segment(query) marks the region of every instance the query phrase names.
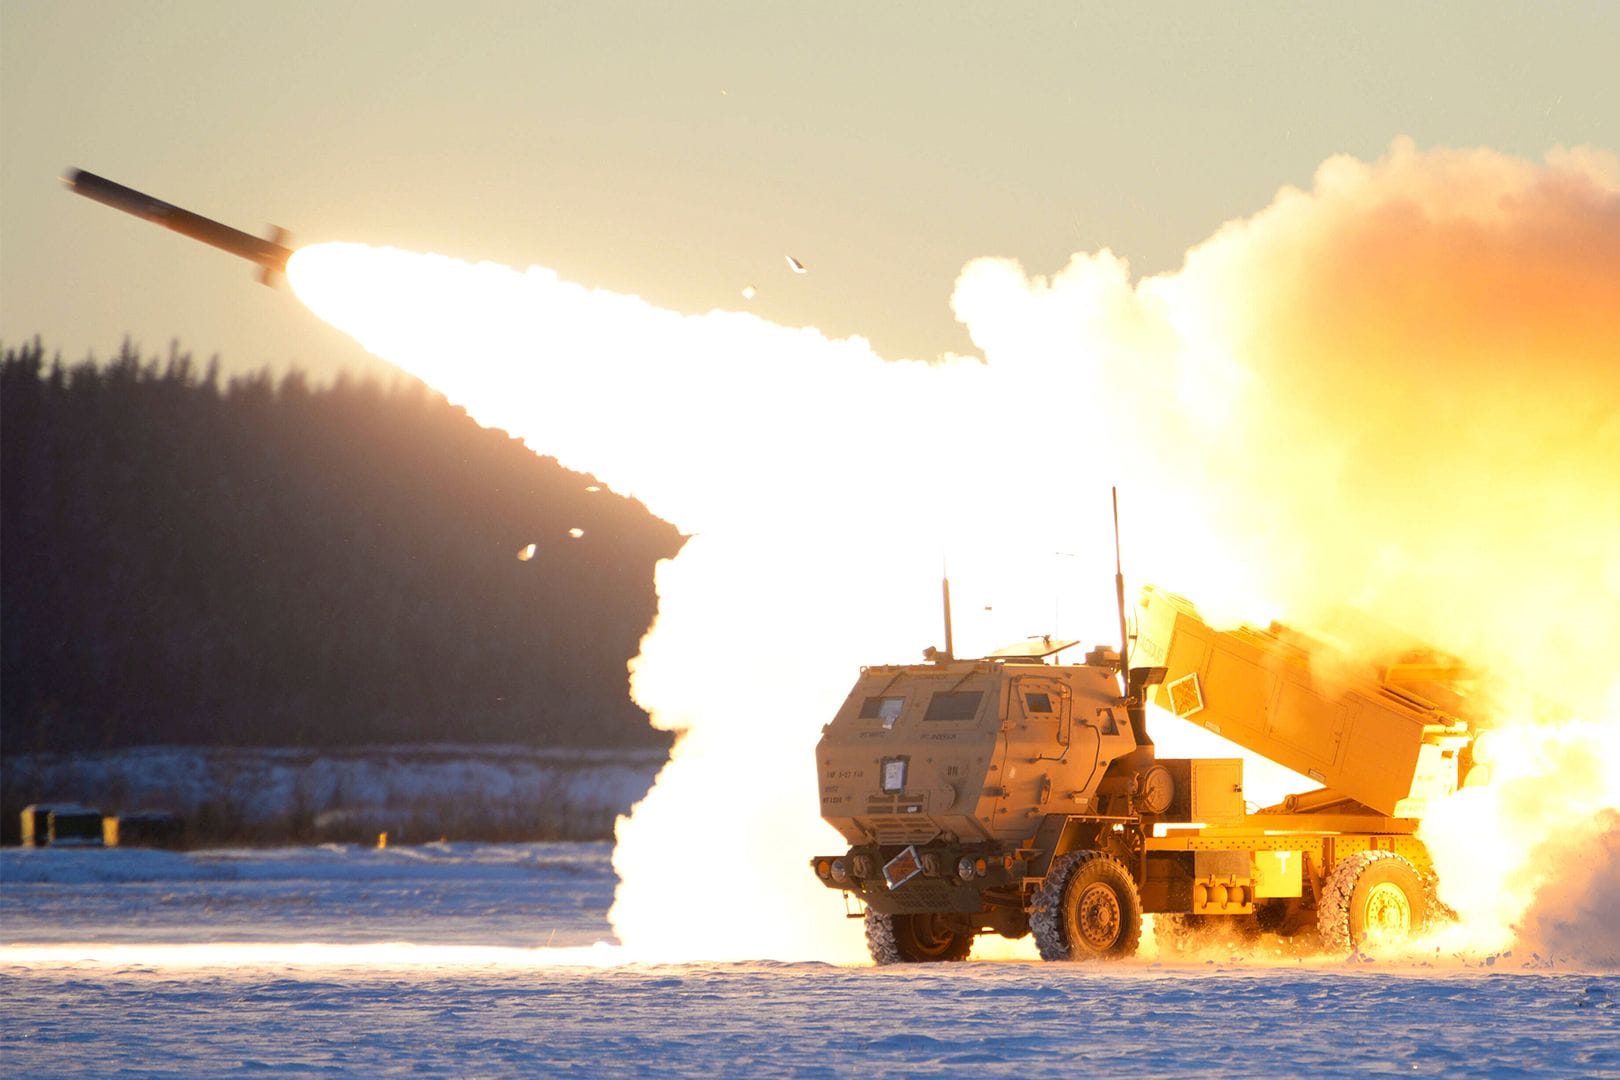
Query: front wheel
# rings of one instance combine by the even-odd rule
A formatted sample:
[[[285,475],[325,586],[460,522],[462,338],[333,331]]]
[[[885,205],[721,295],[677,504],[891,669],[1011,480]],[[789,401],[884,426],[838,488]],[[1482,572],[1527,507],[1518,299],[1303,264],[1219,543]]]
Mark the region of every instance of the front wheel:
[[[1139,943],[1142,924],[1141,904],[1136,886],[1125,866],[1109,855],[1096,851],[1078,851],[1056,858],[1034,900],[1029,923],[1043,960],[1117,959],[1134,954]]]
[[[1350,953],[1381,944],[1399,944],[1422,932],[1432,921],[1435,906],[1424,878],[1412,863],[1390,851],[1363,851],[1343,860],[1334,867],[1326,882],[1318,909],[1318,927],[1324,949],[1335,953]]]
[[[926,913],[887,915],[868,909],[865,918],[865,931],[869,952],[876,963],[882,965],[906,962],[944,962],[965,960],[971,950],[974,933],[961,916],[949,913]]]

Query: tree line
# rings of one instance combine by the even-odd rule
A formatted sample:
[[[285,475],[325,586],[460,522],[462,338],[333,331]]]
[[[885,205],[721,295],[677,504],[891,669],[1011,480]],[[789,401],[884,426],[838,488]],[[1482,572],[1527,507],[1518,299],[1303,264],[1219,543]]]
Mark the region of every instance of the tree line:
[[[628,698],[627,665],[655,612],[652,566],[677,552],[683,537],[637,502],[603,491],[501,431],[484,428],[417,381],[339,378],[319,388],[298,372],[221,379],[217,361],[201,369],[176,348],[159,360],[126,345],[108,362],[66,366],[37,340],[0,351],[0,744],[6,754],[161,744],[323,746],[437,742],[518,743],[542,746],[653,746],[667,741]]]

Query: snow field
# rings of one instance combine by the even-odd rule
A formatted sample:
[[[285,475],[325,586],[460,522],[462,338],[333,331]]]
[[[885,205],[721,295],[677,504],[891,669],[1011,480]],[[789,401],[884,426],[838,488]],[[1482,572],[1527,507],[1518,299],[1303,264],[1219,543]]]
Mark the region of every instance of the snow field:
[[[615,886],[607,843],[238,849],[183,854],[132,850],[0,850],[0,1072],[9,1077],[257,1075],[702,1076],[986,1075],[1227,1076],[1620,1076],[1620,977],[1544,968],[1402,966],[1341,962],[1281,965],[1234,954],[1173,966],[1150,960],[1108,965],[995,962],[874,968],[805,963],[638,965],[612,942],[605,916]]]
[[[0,978],[9,1013],[0,1042],[0,1062],[11,1077],[107,1075],[126,1069],[144,1075],[309,1074],[348,1070],[364,1075],[896,1075],[1102,1075],[1109,1076],[1620,1075],[1620,990],[1614,980],[1576,974],[1429,976],[1274,970],[1171,971],[993,964],[901,969],[840,969],[823,964],[758,964],[493,971],[489,966],[413,971],[257,967],[239,972],[191,974],[133,968],[8,969]]]

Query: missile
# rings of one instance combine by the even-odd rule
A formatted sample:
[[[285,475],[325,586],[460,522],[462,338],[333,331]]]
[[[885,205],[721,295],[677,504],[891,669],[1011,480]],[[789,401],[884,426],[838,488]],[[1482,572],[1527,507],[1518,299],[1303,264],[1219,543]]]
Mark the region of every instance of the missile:
[[[284,270],[293,250],[284,243],[288,238],[284,229],[274,226],[268,239],[255,236],[183,209],[133,189],[81,169],[72,169],[62,179],[74,192],[253,262],[260,267],[259,280],[268,285],[274,284]]]

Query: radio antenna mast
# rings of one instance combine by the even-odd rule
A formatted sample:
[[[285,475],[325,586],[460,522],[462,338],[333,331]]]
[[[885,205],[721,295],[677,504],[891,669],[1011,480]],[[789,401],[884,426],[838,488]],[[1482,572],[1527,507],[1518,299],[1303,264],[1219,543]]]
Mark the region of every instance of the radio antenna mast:
[[[1121,684],[1127,699],[1131,696],[1131,690],[1127,654],[1129,645],[1125,601],[1125,589],[1122,567],[1117,490],[1116,486],[1111,488],[1113,507],[1114,533],[1116,553],[1116,572],[1115,579],[1121,646],[1119,655]]]

